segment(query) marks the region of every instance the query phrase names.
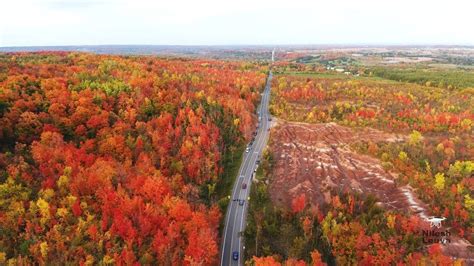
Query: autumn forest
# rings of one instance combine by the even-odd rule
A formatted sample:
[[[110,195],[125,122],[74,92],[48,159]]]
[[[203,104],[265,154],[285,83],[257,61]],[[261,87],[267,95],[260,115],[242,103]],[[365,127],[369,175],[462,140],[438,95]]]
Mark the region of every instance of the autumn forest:
[[[136,264],[151,265],[213,265],[218,263],[219,243],[219,225],[226,205],[224,196],[222,201],[216,187],[222,185],[227,173],[223,168],[249,136],[256,119],[253,113],[269,67],[251,63],[238,63],[209,60],[161,59],[154,57],[130,57],[56,52],[52,53],[2,54],[0,58],[0,264],[48,264],[53,261],[62,265],[70,263],[86,265],[107,264],[130,265]]]
[[[229,265],[270,265],[471,265],[474,261],[474,93],[473,49],[399,48],[279,48],[274,50],[259,48],[203,48],[158,55],[118,54],[69,50],[63,51],[0,52],[0,265]],[[233,230],[239,246],[233,246],[229,258],[222,258],[230,208],[242,210],[242,231]],[[257,167],[250,169],[249,182],[237,187],[240,171],[255,154]],[[268,91],[268,130],[263,123],[261,106]],[[258,136],[269,136],[261,151],[257,150]],[[234,191],[248,191],[248,197],[234,198]]]

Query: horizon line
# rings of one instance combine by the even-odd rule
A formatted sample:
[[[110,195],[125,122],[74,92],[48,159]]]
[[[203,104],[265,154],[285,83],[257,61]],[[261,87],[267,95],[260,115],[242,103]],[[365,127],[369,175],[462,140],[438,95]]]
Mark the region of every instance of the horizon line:
[[[56,47],[123,47],[127,46],[142,47],[148,46],[163,47],[309,47],[313,46],[326,47],[345,47],[352,48],[375,47],[474,47],[474,44],[453,44],[431,43],[381,43],[311,43],[305,44],[301,43],[299,44],[83,44],[39,45],[18,45],[0,46],[0,49],[15,48],[27,48]]]

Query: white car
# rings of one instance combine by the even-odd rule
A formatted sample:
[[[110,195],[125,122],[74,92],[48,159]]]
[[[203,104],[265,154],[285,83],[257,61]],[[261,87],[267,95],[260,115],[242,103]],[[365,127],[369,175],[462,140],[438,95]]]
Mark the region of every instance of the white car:
[[[250,150],[250,148],[248,146],[245,151],[247,154]]]

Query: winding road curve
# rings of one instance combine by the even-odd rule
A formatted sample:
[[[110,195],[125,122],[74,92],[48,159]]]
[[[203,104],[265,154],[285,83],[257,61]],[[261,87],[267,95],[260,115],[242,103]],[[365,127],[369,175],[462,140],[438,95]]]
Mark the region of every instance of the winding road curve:
[[[243,253],[243,234],[240,233],[245,230],[246,222],[245,222],[248,209],[248,199],[251,187],[253,174],[256,167],[256,162],[260,157],[268,139],[270,123],[268,110],[272,72],[270,71],[262,98],[261,103],[258,108],[260,119],[258,126],[257,134],[253,143],[250,147],[250,150],[244,154],[242,163],[240,167],[238,175],[232,190],[231,200],[228,206],[225,221],[225,226],[222,240],[220,265],[224,266],[231,265],[242,265],[243,261],[242,257]],[[236,261],[233,257],[233,252],[238,252],[238,258]],[[243,206],[239,204],[239,200],[244,200]],[[244,182],[247,187],[243,188]]]

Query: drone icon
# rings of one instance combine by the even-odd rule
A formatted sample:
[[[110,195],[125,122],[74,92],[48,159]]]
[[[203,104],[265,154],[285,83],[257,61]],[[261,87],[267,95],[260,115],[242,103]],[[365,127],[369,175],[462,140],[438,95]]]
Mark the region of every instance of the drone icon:
[[[427,221],[430,222],[430,227],[434,227],[441,228],[442,225],[441,222],[447,219],[444,217],[433,217],[435,216],[428,218]]]

